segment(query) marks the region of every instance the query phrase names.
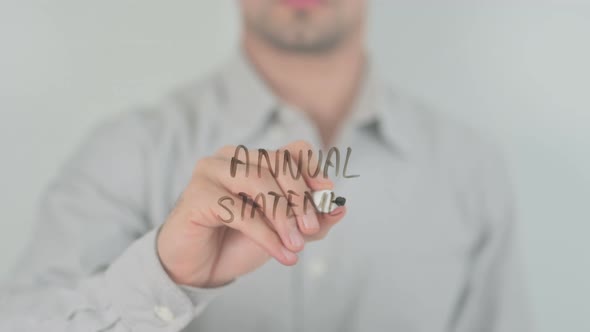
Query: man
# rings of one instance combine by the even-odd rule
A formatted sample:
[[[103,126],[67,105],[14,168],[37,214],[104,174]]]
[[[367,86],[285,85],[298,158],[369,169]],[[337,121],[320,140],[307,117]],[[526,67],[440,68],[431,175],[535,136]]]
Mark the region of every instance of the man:
[[[241,52],[219,73],[184,89],[153,108],[130,113],[103,125],[90,136],[52,184],[42,205],[34,240],[1,298],[0,323],[1,331],[305,331],[523,331],[527,330],[515,243],[512,202],[502,165],[493,149],[469,132],[393,92],[377,76],[364,52],[366,1],[344,0],[241,0],[244,28]],[[322,160],[317,149],[334,146],[349,152],[347,178],[328,163],[328,176],[287,176],[257,154],[260,147],[269,152],[269,160],[283,160],[281,151],[289,151],[293,162],[316,164]],[[326,213],[304,208],[305,192],[332,190],[348,199],[347,205]],[[289,205],[288,196],[299,200]]]

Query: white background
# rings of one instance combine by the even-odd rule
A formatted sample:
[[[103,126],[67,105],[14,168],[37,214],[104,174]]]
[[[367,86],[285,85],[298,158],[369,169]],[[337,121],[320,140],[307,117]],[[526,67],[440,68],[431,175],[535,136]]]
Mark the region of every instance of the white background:
[[[444,112],[451,113],[479,128],[504,146],[510,157],[520,206],[525,257],[532,305],[538,331],[590,331],[590,211],[590,3],[564,1],[444,1],[374,1],[370,29],[370,45],[375,59],[393,84]],[[72,0],[18,1],[0,0],[0,258],[0,278],[15,264],[31,229],[33,212],[40,193],[59,166],[90,128],[103,118],[137,105],[151,102],[180,84],[214,69],[237,45],[239,25],[234,0],[213,1],[179,0],[173,2],[129,0],[76,1]]]

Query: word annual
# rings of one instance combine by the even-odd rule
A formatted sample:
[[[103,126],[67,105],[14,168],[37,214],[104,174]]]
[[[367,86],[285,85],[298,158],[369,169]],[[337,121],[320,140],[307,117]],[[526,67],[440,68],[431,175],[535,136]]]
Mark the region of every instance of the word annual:
[[[268,151],[264,149],[258,149],[257,160],[257,169],[258,177],[261,177],[261,172],[263,167],[263,158],[267,168],[274,177],[278,177],[280,172],[280,161],[283,160],[282,167],[283,175],[287,175],[287,167],[290,174],[293,179],[299,179],[304,171],[303,166],[303,151],[299,150],[296,158],[293,157],[290,151],[287,150],[274,152],[274,169]],[[320,149],[318,153],[315,164],[313,164],[313,150],[307,150],[307,163],[306,168],[308,177],[313,178],[317,177],[323,168],[322,177],[328,178],[329,169],[334,167],[334,175],[339,177],[341,155],[340,151],[337,147],[333,147],[328,150],[325,161],[322,167],[323,153]],[[250,167],[250,154],[248,149],[243,144],[236,147],[234,155],[231,160],[230,171],[231,178],[236,176],[238,165],[244,165],[245,171],[244,175],[248,178]],[[343,178],[352,178],[359,177],[359,175],[348,175],[347,170],[350,157],[352,153],[352,149],[349,146],[346,151],[343,173]],[[293,166],[293,158],[296,162],[296,166]]]

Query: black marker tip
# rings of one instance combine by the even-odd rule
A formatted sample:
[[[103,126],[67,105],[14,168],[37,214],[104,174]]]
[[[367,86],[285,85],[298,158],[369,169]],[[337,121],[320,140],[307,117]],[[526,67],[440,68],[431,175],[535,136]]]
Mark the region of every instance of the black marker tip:
[[[338,206],[344,206],[346,202],[346,199],[343,197],[340,196],[336,198],[333,202]]]

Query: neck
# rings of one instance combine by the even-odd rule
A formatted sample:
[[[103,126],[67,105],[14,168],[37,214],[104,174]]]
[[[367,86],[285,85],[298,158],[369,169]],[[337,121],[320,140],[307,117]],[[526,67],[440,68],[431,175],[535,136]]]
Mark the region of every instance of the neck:
[[[341,127],[346,116],[350,112],[358,90],[365,62],[365,55],[360,31],[358,35],[328,53],[316,54],[296,54],[283,51],[275,48],[261,40],[254,33],[246,33],[243,40],[244,49],[251,61],[276,95],[286,102],[296,107],[307,115],[315,124],[319,131],[325,146],[331,145]]]

